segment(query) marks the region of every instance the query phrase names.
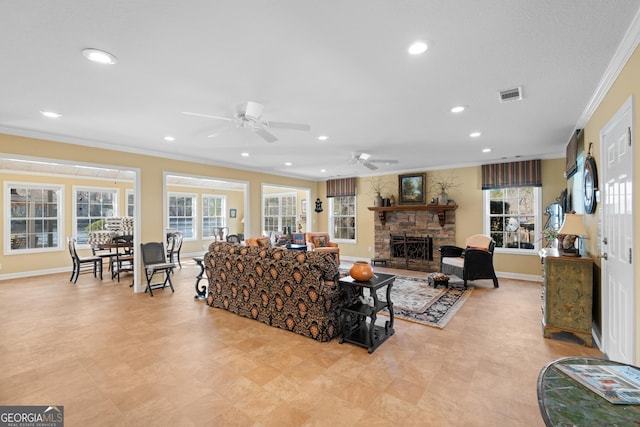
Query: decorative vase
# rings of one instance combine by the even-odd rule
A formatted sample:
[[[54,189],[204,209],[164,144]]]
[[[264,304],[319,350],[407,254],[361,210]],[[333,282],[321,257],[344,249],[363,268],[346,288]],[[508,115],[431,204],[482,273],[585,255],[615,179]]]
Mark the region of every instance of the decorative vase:
[[[390,206],[394,206],[395,204],[395,199],[394,195],[391,195],[389,199],[390,199]]]
[[[438,205],[447,205],[449,200],[448,199],[448,194],[445,192],[443,192],[438,195]]]
[[[379,192],[377,192],[375,197],[374,200],[374,207],[378,207],[382,206],[382,198]]]
[[[365,261],[355,261],[349,272],[350,276],[357,281],[369,281],[373,276],[373,270],[370,264]]]

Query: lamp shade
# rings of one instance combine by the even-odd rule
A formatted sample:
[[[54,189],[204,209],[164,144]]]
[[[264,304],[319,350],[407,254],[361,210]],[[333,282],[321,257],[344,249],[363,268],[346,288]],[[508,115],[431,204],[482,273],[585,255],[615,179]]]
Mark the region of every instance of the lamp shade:
[[[587,232],[582,222],[582,215],[576,214],[566,214],[564,221],[558,233],[560,235],[586,236],[587,236]]]

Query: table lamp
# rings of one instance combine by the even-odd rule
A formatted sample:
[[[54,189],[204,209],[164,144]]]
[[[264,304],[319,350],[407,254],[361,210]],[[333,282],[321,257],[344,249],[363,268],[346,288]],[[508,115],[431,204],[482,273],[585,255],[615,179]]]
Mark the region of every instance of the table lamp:
[[[560,240],[561,248],[564,256],[579,256],[579,244],[576,244],[580,237],[587,236],[587,232],[582,222],[582,215],[567,213],[565,216],[564,222],[558,232],[558,236],[563,236]]]

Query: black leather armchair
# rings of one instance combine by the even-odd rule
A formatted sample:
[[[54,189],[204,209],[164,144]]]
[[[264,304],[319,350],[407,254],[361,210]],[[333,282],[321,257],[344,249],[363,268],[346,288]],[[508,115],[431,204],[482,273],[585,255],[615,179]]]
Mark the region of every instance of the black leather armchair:
[[[467,287],[467,281],[481,279],[492,279],[495,288],[499,287],[498,281],[493,264],[493,256],[495,245],[495,241],[488,236],[482,235],[473,235],[467,239],[465,249],[455,246],[446,245],[438,248],[441,256],[440,263],[440,271],[446,274],[457,275],[463,279],[465,288]]]

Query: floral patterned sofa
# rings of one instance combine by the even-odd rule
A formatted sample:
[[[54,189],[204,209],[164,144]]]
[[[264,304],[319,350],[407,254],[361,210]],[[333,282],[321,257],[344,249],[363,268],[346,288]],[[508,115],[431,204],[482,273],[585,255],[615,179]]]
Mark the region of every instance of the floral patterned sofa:
[[[317,252],[289,251],[276,248],[231,245],[223,242],[212,242],[204,258],[204,263],[209,285],[207,299],[207,304],[213,307],[225,309],[242,316],[254,319],[269,325],[284,329],[321,341],[329,341],[340,333],[340,315],[343,298],[338,281],[339,277],[338,267],[332,255]]]

